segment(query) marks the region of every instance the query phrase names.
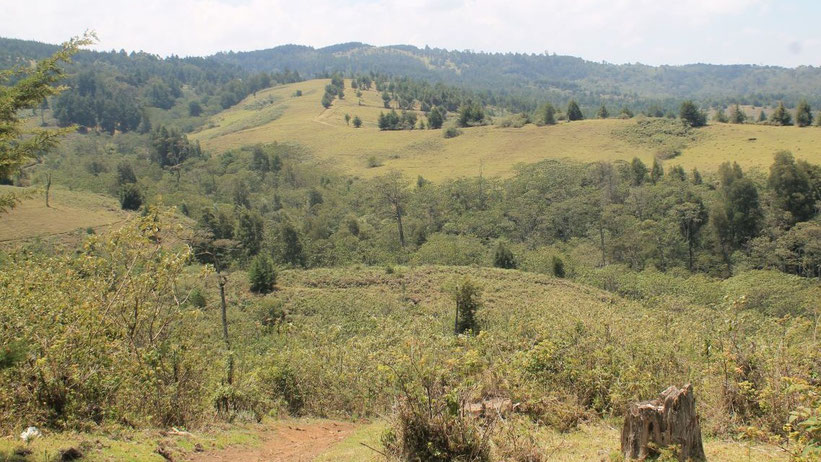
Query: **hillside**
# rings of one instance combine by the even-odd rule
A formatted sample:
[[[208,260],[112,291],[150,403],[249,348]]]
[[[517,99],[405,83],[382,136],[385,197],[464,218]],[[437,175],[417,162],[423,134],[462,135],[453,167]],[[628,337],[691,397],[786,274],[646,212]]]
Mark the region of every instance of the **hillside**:
[[[522,128],[506,128],[487,126],[464,129],[462,136],[444,140],[441,130],[379,131],[376,118],[385,110],[379,93],[374,90],[364,91],[361,101],[350,91],[344,100],[335,100],[333,106],[325,111],[320,102],[327,80],[318,79],[270,88],[250,96],[237,105],[210,118],[202,130],[192,135],[206,148],[218,153],[255,143],[295,143],[304,147],[319,161],[350,174],[371,177],[394,168],[414,177],[420,175],[435,181],[462,176],[511,176],[516,164],[567,158],[582,162],[630,160],[635,156],[650,164],[659,147],[638,136],[621,136],[620,133],[637,125],[637,119],[588,120],[542,127],[530,124]],[[725,161],[737,162],[743,167],[765,169],[771,164],[773,152],[785,149],[813,163],[821,162],[821,131],[815,128],[781,127],[747,124],[743,125],[713,124],[696,131],[692,139],[684,139],[681,156],[668,160],[667,164],[712,171]],[[344,122],[345,113],[363,119],[363,127],[357,130]],[[369,168],[369,160],[372,156],[381,167]],[[293,96],[300,89],[303,97]]]
[[[85,233],[87,229],[98,229],[120,223],[128,217],[127,213],[123,212],[115,199],[85,192],[70,191],[56,186],[51,191],[49,209],[45,205],[42,191],[32,189],[28,191],[29,196],[16,207],[4,215],[0,221],[0,245],[12,243],[33,238],[44,238],[56,235],[66,235],[78,230]],[[0,193],[13,191],[19,194],[20,189],[7,186],[0,186]]]
[[[478,89],[498,91],[502,95],[523,99],[536,98],[565,101],[572,96],[587,104],[594,104],[601,100],[615,102],[696,98],[705,102],[740,98],[759,105],[775,102],[780,99],[795,100],[801,97],[811,98],[814,105],[821,103],[817,90],[821,84],[821,69],[809,66],[792,69],[771,66],[694,64],[682,66],[652,66],[637,64],[620,65],[587,61],[578,57],[539,54],[533,55],[514,53],[487,53],[415,47],[406,45],[378,47],[360,43],[348,43],[317,49],[305,46],[291,45],[256,51],[219,53],[209,58],[219,62],[232,64],[254,71],[295,70],[304,75],[314,75],[338,71],[349,72],[379,72],[445,82]]]

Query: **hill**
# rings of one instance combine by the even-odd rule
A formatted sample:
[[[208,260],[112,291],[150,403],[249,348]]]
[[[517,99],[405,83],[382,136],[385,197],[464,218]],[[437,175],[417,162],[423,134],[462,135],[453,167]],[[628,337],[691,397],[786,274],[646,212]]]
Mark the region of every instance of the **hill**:
[[[695,98],[707,102],[739,98],[757,105],[772,103],[782,99],[793,101],[801,97],[811,98],[814,105],[821,103],[817,90],[821,84],[821,69],[809,66],[791,69],[772,66],[695,64],[680,66],[650,66],[636,63],[620,65],[587,61],[578,57],[541,54],[487,53],[415,47],[406,45],[378,47],[359,43],[349,43],[317,49],[311,47],[291,45],[256,51],[219,53],[209,58],[219,62],[232,64],[254,71],[296,70],[304,75],[321,75],[337,71],[358,73],[379,72],[445,82],[483,90],[490,90],[519,99],[547,99],[566,102],[569,97],[575,97],[588,106],[603,101],[628,103],[639,101]]]
[[[821,133],[817,128],[780,127],[749,124],[741,125],[711,124],[682,139],[647,141],[657,133],[633,133],[639,119],[587,120],[541,127],[530,124],[520,128],[486,126],[463,129],[462,135],[452,139],[444,139],[441,130],[380,131],[377,126],[378,114],[385,112],[379,92],[367,89],[360,100],[351,92],[342,100],[337,99],[327,111],[320,103],[327,80],[317,79],[273,87],[250,96],[237,105],[210,118],[201,130],[191,135],[208,149],[218,152],[253,144],[274,142],[299,144],[318,160],[350,174],[369,177],[381,174],[390,169],[397,169],[413,177],[420,175],[435,181],[462,176],[475,176],[481,173],[490,176],[510,176],[518,163],[533,163],[541,160],[568,158],[584,162],[626,160],[638,157],[649,163],[658,152],[672,143],[680,147],[681,155],[668,161],[668,165],[681,165],[688,169],[714,170],[724,161],[737,162],[745,168],[767,168],[772,162],[773,153],[784,148],[813,163],[821,163]],[[345,114],[363,119],[363,128],[356,129],[345,123]],[[301,97],[294,96],[298,89],[303,93]]]
[[[97,229],[122,222],[129,214],[120,210],[120,206],[115,199],[87,192],[70,191],[59,187],[55,187],[51,189],[50,208],[46,207],[41,191],[29,190],[29,197],[23,200],[18,206],[2,216],[0,223],[0,245],[29,239],[68,234],[78,230]],[[19,195],[20,188],[0,186],[0,193],[13,191]]]

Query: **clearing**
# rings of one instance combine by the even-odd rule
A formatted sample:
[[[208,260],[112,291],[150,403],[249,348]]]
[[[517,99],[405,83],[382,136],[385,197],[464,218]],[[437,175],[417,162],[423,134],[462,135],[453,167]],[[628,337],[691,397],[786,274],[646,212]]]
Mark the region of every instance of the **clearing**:
[[[363,91],[362,98],[357,98],[348,80],[345,100],[336,100],[327,111],[319,104],[328,80],[318,79],[270,88],[247,98],[235,106],[212,117],[202,130],[191,136],[216,153],[247,145],[276,142],[296,143],[307,148],[320,163],[340,169],[346,173],[367,177],[379,175],[390,169],[397,169],[412,177],[419,175],[435,181],[464,176],[510,176],[518,163],[531,163],[550,158],[571,158],[582,162],[628,160],[636,156],[649,163],[658,151],[657,147],[618,135],[619,131],[635,126],[641,118],[629,119],[587,120],[541,127],[530,124],[520,128],[506,128],[487,126],[464,129],[462,136],[445,140],[440,130],[379,131],[376,118],[385,111],[379,92],[373,90]],[[687,142],[680,156],[666,161],[667,167],[678,164],[688,169],[714,170],[723,161],[736,161],[744,168],[769,168],[775,151],[783,149],[790,150],[798,157],[816,163],[821,162],[821,129],[756,125],[713,124],[698,130],[697,139]],[[363,126],[357,129],[345,122],[345,114],[362,118]],[[383,165],[375,168],[367,167],[371,156]],[[303,97],[293,96],[301,89]]]

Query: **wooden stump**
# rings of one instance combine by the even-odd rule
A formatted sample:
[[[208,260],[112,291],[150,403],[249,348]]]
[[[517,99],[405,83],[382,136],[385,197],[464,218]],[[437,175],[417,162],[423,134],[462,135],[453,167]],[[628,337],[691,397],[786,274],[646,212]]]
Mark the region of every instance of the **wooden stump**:
[[[672,386],[667,389],[655,400],[631,404],[625,419],[621,437],[621,449],[625,459],[635,459],[642,460],[657,454],[657,449],[674,445],[678,446],[678,455],[679,461],[693,460],[697,461],[706,460],[703,447],[699,421],[695,408],[695,399],[692,386],[688,384],[681,389]]]

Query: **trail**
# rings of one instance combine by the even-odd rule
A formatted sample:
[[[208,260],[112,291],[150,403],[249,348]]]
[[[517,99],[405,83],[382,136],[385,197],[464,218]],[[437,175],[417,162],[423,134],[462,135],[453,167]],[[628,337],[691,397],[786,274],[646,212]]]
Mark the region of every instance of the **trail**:
[[[262,444],[258,447],[250,448],[242,447],[232,448],[211,452],[196,454],[189,460],[193,462],[225,462],[234,461],[263,462],[307,462],[312,460],[334,445],[349,436],[357,426],[353,423],[322,420],[322,421],[304,423],[300,422],[280,423],[275,424],[262,435]]]

